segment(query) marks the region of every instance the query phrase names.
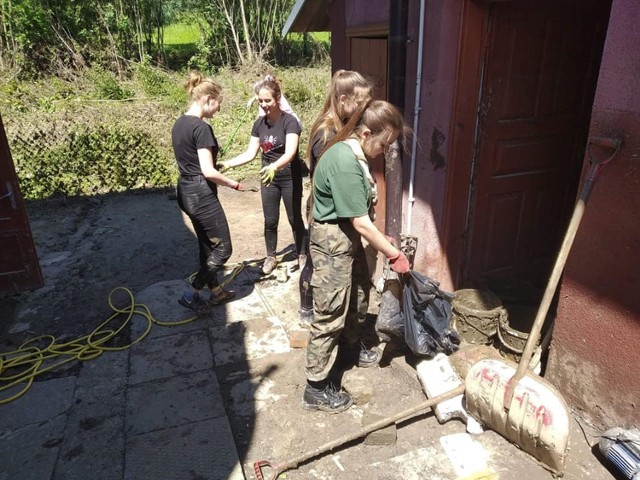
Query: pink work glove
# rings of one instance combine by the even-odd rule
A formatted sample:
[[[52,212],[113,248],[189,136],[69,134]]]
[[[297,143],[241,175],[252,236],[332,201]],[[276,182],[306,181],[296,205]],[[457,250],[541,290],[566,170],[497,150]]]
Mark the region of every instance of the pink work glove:
[[[389,259],[390,266],[393,271],[399,274],[406,273],[410,271],[410,264],[405,254],[401,251],[399,251],[399,255],[397,257]]]

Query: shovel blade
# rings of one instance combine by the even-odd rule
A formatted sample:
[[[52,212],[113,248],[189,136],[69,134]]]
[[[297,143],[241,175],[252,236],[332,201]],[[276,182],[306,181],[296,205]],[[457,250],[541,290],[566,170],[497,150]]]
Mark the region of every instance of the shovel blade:
[[[505,405],[505,395],[507,387],[515,373],[517,366],[503,360],[487,359],[478,362],[471,367],[465,379],[467,411],[470,415],[511,442],[516,444],[524,451],[531,455],[552,472],[563,476],[568,445],[570,420],[567,407],[562,397],[552,385],[541,377],[528,373],[517,383],[510,405]]]

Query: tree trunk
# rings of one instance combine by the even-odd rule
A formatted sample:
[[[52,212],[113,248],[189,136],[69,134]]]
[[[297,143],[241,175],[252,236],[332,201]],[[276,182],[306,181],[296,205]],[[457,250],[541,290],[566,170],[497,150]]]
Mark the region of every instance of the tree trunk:
[[[245,0],[240,0],[240,7],[243,26],[244,31],[247,56],[248,61],[253,61],[253,54],[251,44],[251,38],[249,32],[248,23],[246,18],[245,9]]]
[[[225,0],[222,0],[221,3],[223,12],[228,23],[230,27],[236,49],[241,63],[245,65],[245,59],[240,43],[238,34],[235,28],[234,22],[231,13],[228,8]]]

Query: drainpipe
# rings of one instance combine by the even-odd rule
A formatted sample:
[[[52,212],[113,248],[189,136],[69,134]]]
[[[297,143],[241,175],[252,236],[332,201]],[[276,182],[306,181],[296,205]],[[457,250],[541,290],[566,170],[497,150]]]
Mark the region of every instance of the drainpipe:
[[[404,112],[405,99],[406,57],[408,9],[408,0],[395,0],[390,2],[389,23],[389,49],[388,53],[389,61],[389,90],[388,101]],[[402,214],[403,188],[402,148],[397,140],[389,149],[385,156],[386,203],[385,232],[400,244],[400,234]],[[393,326],[397,324],[401,309],[400,300],[402,293],[402,288],[397,274],[389,269],[389,265],[385,261],[385,271],[382,279],[384,283],[376,288],[382,291],[379,313],[376,322],[376,330],[381,340],[386,342],[399,335]]]
[[[389,49],[388,53],[389,61],[389,90],[388,101],[404,112],[405,96],[406,62],[407,34],[408,0],[398,0],[390,2],[389,37]],[[402,162],[402,150],[396,143],[385,159],[386,204],[385,227],[386,234],[396,239],[399,245],[402,214],[403,175]]]
[[[423,56],[424,29],[425,9],[425,0],[420,0],[419,27],[417,65],[415,95],[413,130],[413,136],[410,165],[410,175],[408,189],[406,224],[405,234],[409,235],[411,231],[412,219],[412,211],[415,200],[414,192],[415,169],[417,150],[417,139],[420,113],[421,109],[420,105],[421,97],[422,70]]]

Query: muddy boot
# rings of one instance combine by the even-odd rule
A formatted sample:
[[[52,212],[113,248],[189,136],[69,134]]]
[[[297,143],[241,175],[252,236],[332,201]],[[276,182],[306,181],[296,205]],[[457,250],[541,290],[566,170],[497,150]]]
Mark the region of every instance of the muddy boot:
[[[347,392],[336,389],[335,386],[328,382],[308,382],[303,395],[303,408],[310,410],[318,410],[331,413],[338,413],[347,409],[352,405],[353,401],[351,397]]]

